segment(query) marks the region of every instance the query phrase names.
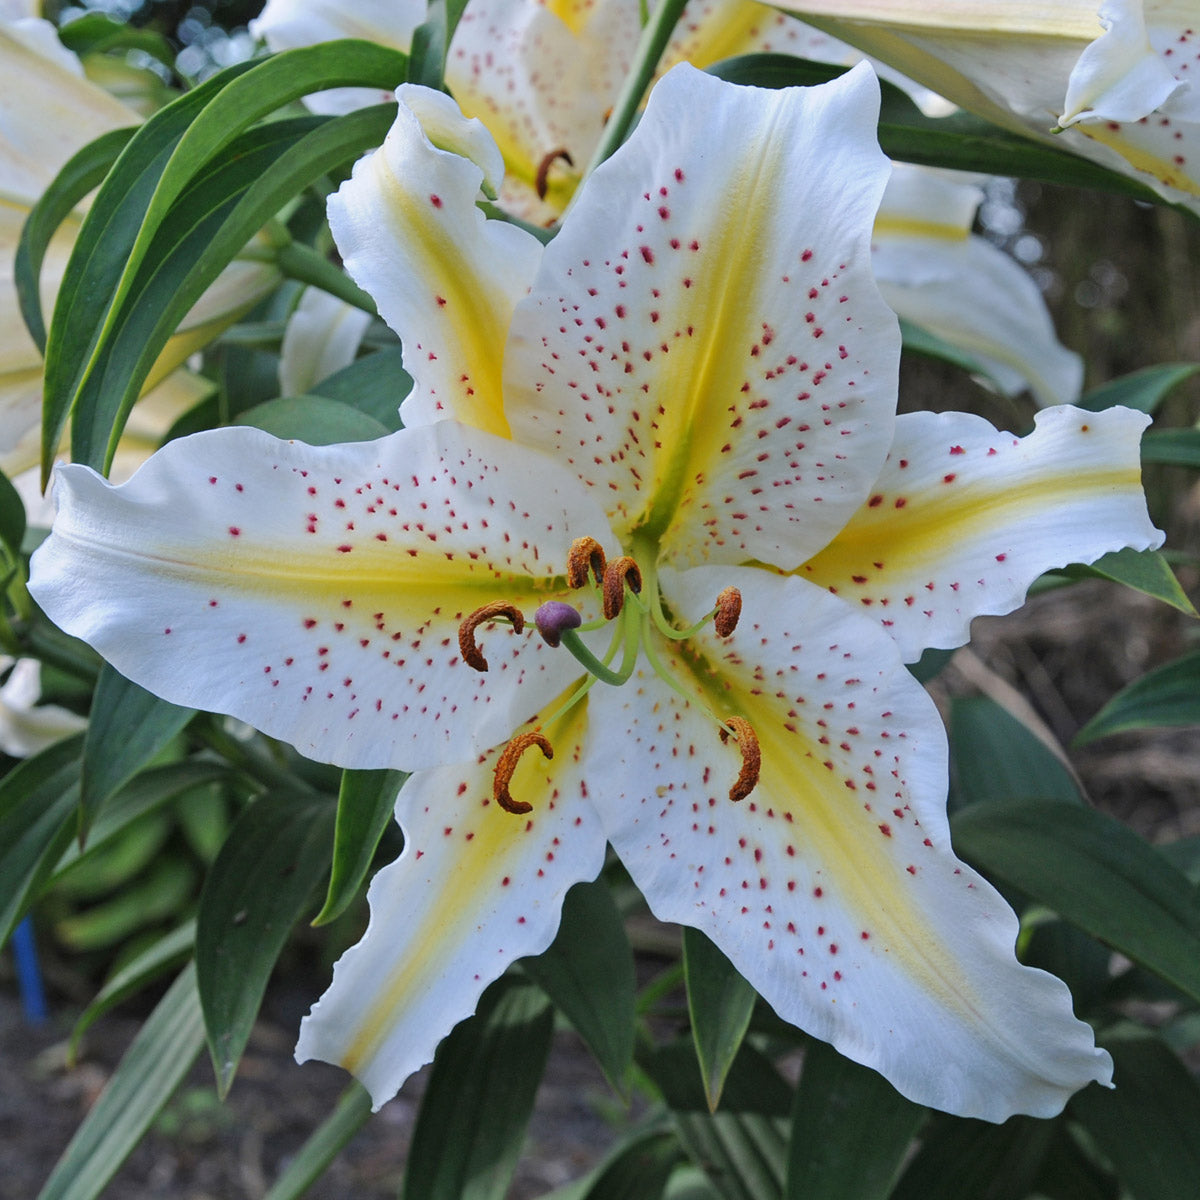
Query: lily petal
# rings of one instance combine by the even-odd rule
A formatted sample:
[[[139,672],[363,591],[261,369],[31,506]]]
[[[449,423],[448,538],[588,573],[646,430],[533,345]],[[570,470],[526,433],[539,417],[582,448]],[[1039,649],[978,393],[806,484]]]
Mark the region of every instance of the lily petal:
[[[322,0],[268,0],[260,15],[248,24],[251,35],[264,40],[273,52],[303,47],[341,38],[357,38],[408,53],[414,31],[426,18],[427,0],[338,0],[337,4]],[[315,113],[338,115],[390,100],[392,93],[366,88],[338,88],[308,95],[304,99],[305,106]]]
[[[485,675],[462,664],[457,628],[470,612],[499,599],[530,612],[558,588],[576,529],[605,529],[603,515],[566,471],[504,441],[444,421],[368,443],[321,447],[282,442],[253,429],[224,429],[169,443],[128,484],[114,488],[83,466],[60,467],[55,475],[59,513],[52,533],[35,558],[29,590],[58,625],[93,645],[126,676],[175,703],[231,714],[321,760],[348,767],[395,767],[408,770],[466,759],[499,742],[579,671],[571,658],[556,655],[537,637],[516,637],[504,626],[480,628],[480,642],[493,668]]]
[[[1029,387],[1042,406],[1077,400],[1083,381],[1083,360],[1058,342],[1053,323],[1038,287],[1014,259],[969,230],[983,193],[978,187],[943,173],[898,162],[894,167],[874,229],[873,264],[882,295],[898,314],[976,357],[1005,395],[1015,395]],[[988,296],[988,304],[978,302],[981,295]]]
[[[87,727],[87,719],[57,705],[37,705],[41,694],[40,663],[34,659],[20,659],[14,663],[6,656],[0,656],[0,670],[11,665],[12,669],[8,678],[0,688],[0,752],[15,757],[29,757],[68,735],[79,732]]]
[[[446,65],[446,81],[464,112],[485,122],[503,154],[507,173],[498,198],[507,211],[536,224],[548,224],[562,213],[602,135],[607,113],[617,96],[640,33],[636,6],[625,3],[546,4],[523,0],[472,0],[458,24]],[[538,193],[538,172],[543,171],[544,195]]]
[[[352,176],[327,203],[330,225],[348,273],[375,299],[381,315],[403,340],[405,366],[415,382],[400,410],[406,426],[452,418],[492,433],[507,435],[501,390],[501,372],[504,343],[515,303],[527,292],[542,250],[535,237],[507,222],[486,220],[474,205],[482,183],[494,191],[504,167],[493,139],[478,121],[465,119],[447,95],[405,84],[396,91],[400,110],[381,148],[356,162]]]
[[[285,396],[300,395],[325,378],[354,361],[360,344],[371,320],[370,314],[317,288],[307,288],[288,321],[281,345],[279,371],[281,394]]]
[[[516,310],[505,360],[507,414],[516,437],[569,463],[603,499],[619,536],[636,529],[663,538],[663,554],[677,563],[757,559],[790,568],[827,541],[863,499],[891,438],[898,339],[893,316],[880,297],[869,267],[869,233],[888,167],[873,140],[879,89],[866,65],[821,88],[768,91],[730,86],[681,64],[659,81],[635,134],[586,182],[559,236],[548,246],[531,294]]]
[[[536,750],[523,757],[512,785],[515,795],[530,795],[536,806],[527,816],[505,812],[491,799],[496,750],[476,761],[417,773],[403,786],[395,815],[406,836],[401,858],[375,875],[368,893],[372,915],[366,934],[335,966],[332,985],[305,1019],[296,1051],[297,1062],[316,1058],[345,1065],[368,1088],[376,1108],[392,1097],[409,1075],[431,1059],[438,1041],[473,1010],[484,988],[518,958],[545,951],[557,932],[564,894],[574,883],[595,878],[604,863],[605,839],[593,810],[583,796],[578,764],[583,705],[549,728],[556,755],[547,763]]]
[[[951,648],[967,642],[973,616],[1011,612],[1021,603],[1030,584],[1045,570],[1076,562],[1087,563],[1120,548],[1148,549],[1161,545],[1164,536],[1150,523],[1140,483],[1139,435],[1150,419],[1144,414],[1120,407],[1093,414],[1064,404],[1038,413],[1034,432],[1022,439],[999,431],[973,414],[917,412],[898,418],[895,444],[871,497],[831,544],[802,567],[801,574],[875,617],[898,642],[904,661],[914,661],[926,647]]]
[[[1108,1082],[1112,1064],[1087,1025],[1074,1019],[1066,985],[1015,960],[1016,917],[992,887],[953,855],[945,813],[947,753],[944,731],[932,701],[906,671],[888,638],[847,605],[797,580],[760,570],[705,567],[661,576],[665,595],[682,620],[699,618],[723,585],[739,586],[744,602],[740,625],[728,642],[703,634],[672,663],[706,703],[744,717],[757,734],[762,756],[758,786],[737,804],[725,794],[740,765],[733,744],[722,745],[709,720],[649,672],[634,686],[592,693],[594,738],[583,763],[609,838],[658,917],[695,926],[712,938],[780,1016],[882,1073],[910,1100],[997,1122],[1018,1111],[1046,1117],[1059,1111],[1071,1093],[1092,1079]]]

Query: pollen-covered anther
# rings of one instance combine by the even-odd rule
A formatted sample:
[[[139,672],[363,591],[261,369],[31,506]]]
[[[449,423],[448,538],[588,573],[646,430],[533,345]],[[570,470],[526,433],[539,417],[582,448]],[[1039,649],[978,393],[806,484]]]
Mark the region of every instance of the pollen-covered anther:
[[[569,587],[576,589],[585,585],[590,571],[597,586],[602,586],[606,567],[606,557],[601,546],[593,537],[582,537],[574,540],[569,548],[567,564],[567,582]]]
[[[749,722],[744,717],[731,716],[724,719],[724,726],[721,730],[721,740],[726,743],[731,735],[735,737],[742,757],[741,771],[729,792],[729,798],[735,802],[742,800],[752,792],[759,779],[761,764],[761,748],[756,734]]]
[[[714,611],[714,627],[719,636],[728,637],[734,632],[740,618],[742,606],[742,595],[736,587],[729,586],[722,590],[718,595]]]
[[[548,190],[548,178],[549,172],[554,162],[560,159],[570,166],[574,165],[572,157],[566,148],[559,148],[549,152],[543,157],[538,166],[535,178],[535,189],[539,199],[545,200]]]
[[[620,613],[624,602],[624,594],[626,586],[635,594],[640,594],[642,587],[642,574],[636,562],[631,556],[622,556],[609,562],[604,572],[602,587],[603,614],[606,620],[612,620]]]
[[[531,746],[537,745],[546,759],[553,759],[553,749],[548,739],[538,730],[517,734],[508,742],[497,761],[494,771],[493,796],[501,808],[514,815],[523,815],[533,810],[529,802],[513,800],[509,788],[512,778],[522,754]]]
[[[465,618],[460,625],[458,633],[460,652],[464,662],[479,672],[488,672],[487,661],[476,643],[475,634],[477,627],[484,622],[499,619],[508,619],[516,633],[522,633],[524,626],[524,616],[516,607],[506,601],[496,601],[476,609]]]

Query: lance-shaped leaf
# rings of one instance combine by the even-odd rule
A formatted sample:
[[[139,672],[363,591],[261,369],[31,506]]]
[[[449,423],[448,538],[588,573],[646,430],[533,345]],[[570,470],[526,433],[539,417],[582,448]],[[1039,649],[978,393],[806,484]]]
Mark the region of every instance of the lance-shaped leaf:
[[[328,866],[336,810],[327,798],[272,793],[255,800],[234,825],[205,882],[197,918],[196,965],[207,1038],[221,1095],[228,1091],[253,1024],[271,971],[293,925],[300,916]]]
[[[553,1010],[539,988],[514,978],[497,982],[486,995],[475,1016],[458,1026],[439,1048],[424,1095],[406,1166],[402,1200],[502,1200],[508,1191],[549,1050],[553,1027]]]
[[[1200,651],[1194,651],[1174,661],[1150,671],[1117,693],[1076,735],[1076,744],[1085,744],[1114,733],[1135,729],[1200,724]]]

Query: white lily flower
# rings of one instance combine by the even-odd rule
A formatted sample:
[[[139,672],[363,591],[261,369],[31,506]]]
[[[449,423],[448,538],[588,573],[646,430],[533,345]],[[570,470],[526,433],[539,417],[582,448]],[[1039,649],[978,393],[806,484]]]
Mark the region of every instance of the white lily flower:
[[[279,369],[281,394],[285,396],[300,395],[330,375],[353,362],[371,320],[370,314],[316,288],[306,288],[287,323],[281,346]]]
[[[85,143],[115,129],[139,123],[142,118],[85,78],[78,59],[60,43],[52,25],[39,19],[0,20],[0,165],[0,469],[12,476],[38,460],[42,397],[42,359],[20,316],[13,274],[13,262],[24,219],[61,168]],[[188,313],[160,357],[145,385],[153,389],[182,363],[278,285],[279,273],[268,263],[238,260],[229,266]],[[51,312],[81,219],[80,213],[70,215],[48,249],[41,275],[43,312]]]
[[[978,0],[936,0],[918,5],[904,0],[781,0],[780,5],[897,67],[961,105],[1003,125],[1056,142],[1106,166],[1141,180],[1167,199],[1200,210],[1200,90],[1192,80],[1200,47],[1200,18],[1194,5],[1167,0],[1068,0],[1054,4],[1014,0],[995,5]]]
[[[496,146],[443,95],[404,85],[394,128],[330,202],[331,225],[347,268],[400,336],[413,382],[402,431],[376,442],[314,448],[235,427],[172,442],[121,488],[76,465],[58,470],[59,518],[33,562],[30,590],[48,614],[143,686],[175,702],[231,714],[325,762],[413,771],[396,804],[406,849],[371,885],[372,922],[303,1026],[297,1056],[342,1062],[384,1103],[510,962],[550,945],[567,888],[598,873],[610,841],[658,916],[702,928],[782,1016],[881,1072],[914,1101],[997,1121],[1016,1111],[1049,1116],[1089,1080],[1109,1081],[1111,1065],[1058,980],[1015,959],[1016,918],[990,884],[953,856],[945,813],[947,744],[935,707],[904,666],[926,647],[960,645],[975,614],[1011,611],[1043,569],[1162,541],[1146,515],[1137,456],[1143,413],[1051,408],[1022,440],[967,414],[895,416],[899,331],[873,280],[868,244],[889,168],[874,140],[879,91],[866,65],[825,87],[768,92],[731,86],[681,65],[661,80],[633,137],[589,179],[550,245],[475,209],[480,184],[501,160]],[[544,637],[519,631],[533,610]]]
[[[86,719],[58,705],[41,705],[37,703],[41,696],[40,663],[33,659],[15,660],[0,654],[0,672],[11,669],[6,680],[0,687],[0,753],[21,759],[36,754],[55,742],[80,731],[87,726]]]
[[[328,0],[268,0],[261,14],[248,25],[251,35],[264,41],[273,53],[342,38],[354,38],[370,41],[408,53],[415,29],[426,20],[427,0],[353,0],[349,3],[335,3]],[[337,88],[307,95],[303,102],[313,112],[330,115],[340,115],[392,99],[392,94],[368,88]]]
[[[877,217],[873,241],[873,266],[884,298],[899,315],[971,355],[1003,394],[1013,396],[1029,388],[1041,406],[1071,401],[1081,393],[1084,372],[1081,357],[1060,344],[1040,291],[1031,277],[1013,258],[970,230],[984,192],[958,174],[896,163]]]

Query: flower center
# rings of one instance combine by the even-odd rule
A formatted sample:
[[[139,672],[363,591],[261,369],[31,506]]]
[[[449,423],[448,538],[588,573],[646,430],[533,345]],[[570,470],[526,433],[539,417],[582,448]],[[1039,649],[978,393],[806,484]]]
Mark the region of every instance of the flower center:
[[[691,706],[698,702],[667,670],[656,648],[656,635],[674,642],[690,639],[711,621],[718,636],[729,637],[735,630],[743,603],[738,589],[729,586],[720,592],[712,609],[695,624],[682,630],[671,623],[664,611],[656,575],[653,547],[641,548],[645,571],[636,557],[627,554],[608,561],[598,541],[587,536],[571,543],[566,569],[567,585],[573,589],[591,588],[599,603],[603,617],[585,624],[578,608],[561,601],[549,601],[538,608],[533,621],[548,646],[565,649],[585,668],[586,677],[558,709],[543,722],[549,725],[585,697],[597,682],[619,687],[631,678],[642,655],[656,674]],[[733,738],[743,758],[740,772],[729,792],[730,800],[739,801],[751,792],[759,779],[761,752],[755,731],[744,717],[733,715],[722,717],[701,704],[700,709],[716,724],[722,743]],[[529,812],[531,805],[513,799],[508,788],[520,757],[536,745],[547,759],[553,758],[553,748],[539,728],[513,736],[496,763],[493,791],[497,803],[512,814]],[[517,633],[524,631],[525,617],[515,606],[499,600],[473,611],[460,625],[459,640],[463,661],[478,671],[487,671],[488,664],[475,639],[479,625],[499,619],[508,621]],[[612,638],[606,653],[600,658],[582,640],[581,633],[612,627]]]

